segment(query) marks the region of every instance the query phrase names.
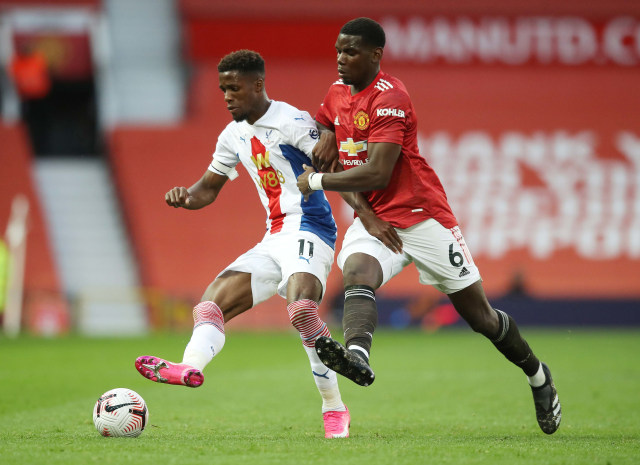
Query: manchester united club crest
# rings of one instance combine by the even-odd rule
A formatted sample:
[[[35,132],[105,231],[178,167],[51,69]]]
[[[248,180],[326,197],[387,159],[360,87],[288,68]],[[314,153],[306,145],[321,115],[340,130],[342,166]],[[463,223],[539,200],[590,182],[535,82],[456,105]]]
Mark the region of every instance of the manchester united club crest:
[[[356,128],[360,130],[364,130],[369,126],[369,122],[370,122],[369,116],[365,111],[361,110],[355,114],[354,120],[354,124]]]

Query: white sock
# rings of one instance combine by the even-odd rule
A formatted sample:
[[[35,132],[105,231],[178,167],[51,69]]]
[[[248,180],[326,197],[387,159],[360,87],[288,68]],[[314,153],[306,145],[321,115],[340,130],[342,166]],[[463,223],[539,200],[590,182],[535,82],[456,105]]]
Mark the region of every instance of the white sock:
[[[225,342],[225,334],[212,324],[201,324],[194,329],[190,340],[185,349],[182,363],[189,365],[201,370],[222,350]]]
[[[528,381],[531,387],[539,387],[543,385],[546,381],[546,376],[544,372],[541,364],[540,364],[537,372],[532,376],[528,376]]]
[[[342,401],[338,385],[337,376],[335,372],[327,368],[320,360],[314,347],[303,346],[308,356],[316,385],[323,401],[322,412],[333,411],[345,411],[346,407]]]

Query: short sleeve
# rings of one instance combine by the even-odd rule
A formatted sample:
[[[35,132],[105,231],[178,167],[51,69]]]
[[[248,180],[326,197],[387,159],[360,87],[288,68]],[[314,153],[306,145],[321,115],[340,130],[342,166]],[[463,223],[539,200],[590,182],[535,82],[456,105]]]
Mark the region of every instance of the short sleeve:
[[[333,89],[336,87],[332,86],[327,93],[321,105],[316,114],[315,119],[317,122],[330,129],[335,131],[334,121],[334,117],[331,113],[331,105]]]
[[[396,89],[382,92],[376,98],[372,107],[373,110],[370,116],[370,127],[368,139],[368,143],[382,142],[386,142],[398,144],[402,145],[407,129],[407,118],[412,109],[410,98],[407,93]]]
[[[239,162],[239,157],[231,142],[233,140],[231,136],[231,129],[228,125],[219,136],[216,145],[216,149],[212,156],[212,161],[208,169],[217,174],[230,177],[228,173],[233,170]],[[220,169],[225,169],[225,173]]]

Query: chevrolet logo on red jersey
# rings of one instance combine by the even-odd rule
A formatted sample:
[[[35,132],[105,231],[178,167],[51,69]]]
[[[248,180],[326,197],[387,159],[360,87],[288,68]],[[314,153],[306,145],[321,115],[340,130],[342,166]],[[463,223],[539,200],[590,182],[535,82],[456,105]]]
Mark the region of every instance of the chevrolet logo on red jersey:
[[[352,138],[347,138],[347,141],[343,142],[342,140],[340,143],[340,152],[347,152],[349,156],[357,156],[357,153],[367,151],[367,141],[362,141],[354,142]]]

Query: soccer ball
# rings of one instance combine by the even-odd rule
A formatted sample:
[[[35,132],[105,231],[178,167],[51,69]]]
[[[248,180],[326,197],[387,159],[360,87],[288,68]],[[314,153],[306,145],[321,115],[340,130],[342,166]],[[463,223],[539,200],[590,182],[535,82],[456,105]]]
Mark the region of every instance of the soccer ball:
[[[111,437],[136,437],[140,435],[144,429],[148,421],[148,410],[145,402],[143,398],[133,390],[125,388],[117,388],[108,391],[101,396],[97,401],[93,410],[93,419],[95,427],[102,436]]]

